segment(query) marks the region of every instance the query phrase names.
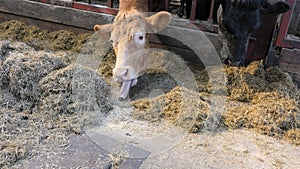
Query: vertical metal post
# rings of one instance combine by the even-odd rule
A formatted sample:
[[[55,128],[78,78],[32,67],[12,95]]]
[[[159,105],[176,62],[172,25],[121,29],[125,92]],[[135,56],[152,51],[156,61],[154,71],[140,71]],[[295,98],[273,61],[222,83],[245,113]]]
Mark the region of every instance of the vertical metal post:
[[[167,11],[169,7],[170,0],[165,0],[165,10]]]
[[[88,0],[88,4],[91,4],[91,1],[93,0]]]
[[[113,8],[113,0],[108,0],[108,5],[106,5],[110,8]]]
[[[190,19],[194,21],[196,19],[197,5],[197,0],[193,0],[192,4],[192,8],[191,15]]]
[[[210,12],[208,20],[208,22],[212,24],[213,22],[213,17],[215,2],[215,0],[212,0],[211,3]]]
[[[148,3],[148,11],[151,12],[152,6],[152,0],[149,0]]]

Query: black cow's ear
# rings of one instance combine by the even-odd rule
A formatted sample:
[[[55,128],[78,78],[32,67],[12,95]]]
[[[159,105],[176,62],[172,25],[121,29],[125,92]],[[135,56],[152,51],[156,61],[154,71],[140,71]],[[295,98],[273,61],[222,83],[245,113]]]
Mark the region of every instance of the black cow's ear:
[[[291,9],[290,5],[285,2],[281,1],[277,2],[275,4],[271,4],[266,10],[267,13],[275,15],[278,15],[282,13],[286,12]]]

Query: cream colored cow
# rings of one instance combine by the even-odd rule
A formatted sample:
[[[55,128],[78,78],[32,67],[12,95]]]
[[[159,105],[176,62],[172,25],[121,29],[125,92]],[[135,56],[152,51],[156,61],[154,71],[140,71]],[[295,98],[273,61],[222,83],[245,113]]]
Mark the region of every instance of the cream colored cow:
[[[95,25],[94,28],[95,31],[101,31],[101,33],[110,34],[110,40],[112,41],[113,47],[117,57],[116,62],[115,68],[113,70],[113,77],[118,83],[123,83],[120,94],[120,98],[126,98],[129,92],[130,87],[134,86],[137,82],[138,73],[142,70],[146,63],[147,57],[144,51],[148,48],[149,44],[149,38],[148,33],[155,33],[165,28],[169,23],[171,19],[171,15],[167,12],[160,12],[153,15],[149,17],[144,17],[144,12],[148,12],[148,0],[120,0],[119,11],[112,24],[100,25]]]

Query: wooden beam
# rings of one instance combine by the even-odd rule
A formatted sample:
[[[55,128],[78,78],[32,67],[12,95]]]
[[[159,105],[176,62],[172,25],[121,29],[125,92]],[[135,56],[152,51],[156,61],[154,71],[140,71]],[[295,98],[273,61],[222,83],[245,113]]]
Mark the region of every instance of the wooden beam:
[[[68,31],[76,33],[74,34],[89,33],[93,33],[92,29],[91,28],[89,29],[71,26],[69,25],[65,25],[61,24],[38,19],[25,17],[22,16],[5,13],[0,12],[0,22],[10,21],[13,20],[17,20],[23,22],[28,25],[36,26],[43,30],[55,31],[62,30],[66,30]]]
[[[279,65],[279,66],[283,71],[287,72],[292,76],[293,80],[297,83],[298,87],[300,87],[300,50],[295,49],[291,49],[283,48],[280,54]]]
[[[300,75],[300,50],[295,49],[291,49],[283,48],[280,54],[281,55],[280,62],[282,62],[290,64],[294,64],[298,66],[297,71]]]
[[[39,20],[43,20],[49,22],[57,23],[70,26],[86,29],[92,29],[95,24],[103,24],[113,21],[114,16],[110,15],[91,12],[85,11],[78,12],[78,10],[68,7],[61,6],[42,3],[30,1],[18,0],[0,0],[0,12],[25,17],[31,18]]]

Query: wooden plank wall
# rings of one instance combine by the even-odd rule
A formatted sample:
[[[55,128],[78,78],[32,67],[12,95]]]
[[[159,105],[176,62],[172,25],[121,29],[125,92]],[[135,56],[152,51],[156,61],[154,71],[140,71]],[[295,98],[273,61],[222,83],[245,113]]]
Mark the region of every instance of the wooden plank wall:
[[[284,71],[289,73],[292,77],[295,82],[296,84],[297,82],[297,86],[300,87],[300,50],[298,49],[291,49],[283,48],[280,54],[279,63],[279,67]]]

